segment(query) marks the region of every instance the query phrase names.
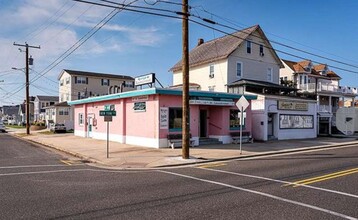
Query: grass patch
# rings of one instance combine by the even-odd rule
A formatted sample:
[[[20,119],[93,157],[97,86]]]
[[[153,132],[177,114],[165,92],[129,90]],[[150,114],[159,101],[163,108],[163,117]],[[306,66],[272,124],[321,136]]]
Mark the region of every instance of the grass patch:
[[[17,129],[27,128],[25,126],[13,125],[5,125],[5,127]]]
[[[54,132],[50,131],[41,131],[43,132],[38,132],[36,133],[48,135],[54,134]]]

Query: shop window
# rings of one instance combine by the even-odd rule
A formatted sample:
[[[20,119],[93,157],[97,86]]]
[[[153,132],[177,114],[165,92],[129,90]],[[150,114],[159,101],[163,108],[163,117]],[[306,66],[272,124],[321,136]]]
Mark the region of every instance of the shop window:
[[[241,115],[240,111],[235,109],[231,109],[230,112],[230,130],[236,130],[240,129],[240,119]],[[245,128],[246,120],[246,112],[244,112],[243,115],[243,128]]]
[[[172,131],[181,131],[182,129],[182,108],[169,108],[169,130]]]
[[[83,113],[79,113],[79,125],[83,125],[84,124]]]

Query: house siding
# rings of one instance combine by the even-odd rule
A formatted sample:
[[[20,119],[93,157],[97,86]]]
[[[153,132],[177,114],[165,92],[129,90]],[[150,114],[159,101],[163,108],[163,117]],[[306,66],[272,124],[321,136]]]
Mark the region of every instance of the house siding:
[[[221,60],[212,63],[190,68],[190,75],[189,79],[190,83],[196,83],[200,85],[200,90],[207,91],[209,91],[209,86],[215,86],[214,91],[223,92],[227,92],[227,88],[226,85],[228,81],[227,80],[228,65],[226,60]],[[182,73],[183,72],[179,71],[178,72],[174,72],[173,77],[173,85],[183,84],[182,83]],[[210,65],[214,65],[214,77],[212,78],[209,77],[210,69]]]

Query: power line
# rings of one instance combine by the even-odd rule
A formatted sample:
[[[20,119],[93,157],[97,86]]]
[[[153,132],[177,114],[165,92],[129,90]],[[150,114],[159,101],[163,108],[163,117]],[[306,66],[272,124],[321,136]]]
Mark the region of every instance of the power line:
[[[191,8],[202,8],[198,10],[200,10],[204,12],[227,22],[231,24],[244,29],[248,27],[247,25],[240,23],[241,25],[236,24],[239,22],[235,22],[231,20],[215,14],[206,10],[203,6],[194,6]],[[265,32],[273,36],[298,44],[305,47],[319,51],[333,56],[341,58],[348,61],[355,62],[357,61],[350,60],[346,58],[327,52],[322,50],[305,45],[296,41],[294,41],[284,37],[268,32]],[[278,44],[283,44],[271,39],[269,39],[270,42]],[[323,56],[321,58],[334,61],[332,60],[334,59],[323,57]],[[353,64],[348,64],[348,66],[352,66],[357,68],[358,66],[352,65]],[[229,28],[237,31],[237,29],[236,28],[228,27]],[[322,56],[320,55],[312,54],[309,55],[320,56]],[[259,38],[261,37],[259,36],[258,36],[252,35]],[[302,49],[299,49],[295,48],[295,49],[300,50]],[[307,53],[311,53],[309,52],[304,52]],[[342,61],[338,61],[339,63]],[[293,46],[288,46],[291,47]]]
[[[316,54],[291,46],[272,40],[268,40],[272,43],[288,48],[294,50],[311,55],[317,57],[324,59],[351,67],[358,68],[358,66],[344,62],[340,61],[330,58]],[[240,31],[237,29],[230,26],[219,23],[210,19],[204,18],[191,14],[191,16],[198,18],[204,21],[205,22],[215,25],[217,25],[226,28],[236,31]],[[241,30],[241,31],[242,32],[258,38],[264,40],[266,40],[260,36],[247,32],[244,31],[246,30]]]
[[[91,37],[96,33],[105,25],[117,14],[121,11],[125,9],[125,7],[120,8],[116,7],[114,7],[114,9],[98,23],[79,40],[74,44],[59,57],[44,69],[39,76],[31,80],[31,84],[32,83],[36,81],[54,68],[65,59],[70,55],[82,45]],[[23,89],[23,87],[22,87],[13,92],[14,95]],[[138,1],[139,0],[133,0],[133,1],[127,4],[128,5],[132,4]]]
[[[225,31],[219,30],[221,29],[215,28],[210,26],[199,22],[192,19],[189,19],[190,21],[199,25],[202,26],[212,29],[219,32],[242,40],[246,40],[247,39],[234,35],[233,33],[229,33]],[[251,41],[252,43],[257,45],[261,45],[266,48],[277,52],[291,56],[297,58],[305,60],[307,60],[307,58],[283,51],[281,50],[275,49],[272,47],[264,45],[261,44],[253,41]],[[354,71],[331,65],[329,65],[330,67],[348,72],[358,74],[358,71]],[[317,63],[322,63],[317,61],[311,59],[312,62]]]

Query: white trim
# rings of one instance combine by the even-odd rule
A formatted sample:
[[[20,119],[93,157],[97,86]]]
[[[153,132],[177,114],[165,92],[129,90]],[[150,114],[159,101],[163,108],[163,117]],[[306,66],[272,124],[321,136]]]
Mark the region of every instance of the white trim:
[[[125,137],[126,141],[125,140],[126,144],[136,145],[141,146],[154,148],[158,148],[160,147],[159,144],[159,139],[153,138],[149,138],[134,136],[127,136]],[[165,141],[161,141],[160,143],[162,144]]]
[[[227,135],[209,135],[209,138],[214,138],[218,139],[218,140],[223,142],[223,144],[228,144],[232,143],[232,139],[231,136]]]
[[[236,78],[240,78],[239,79],[243,78],[243,63],[240,61],[236,61],[236,65],[235,70],[236,68],[236,73],[235,74]],[[237,65],[239,62],[241,65],[241,76],[238,76],[237,73],[237,68],[238,70]]]
[[[74,133],[75,136],[86,137],[86,132],[82,130],[75,130]]]

